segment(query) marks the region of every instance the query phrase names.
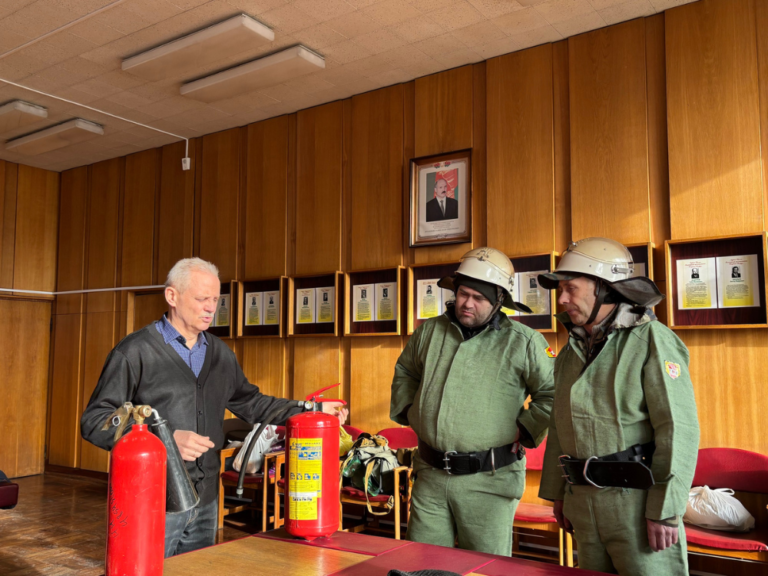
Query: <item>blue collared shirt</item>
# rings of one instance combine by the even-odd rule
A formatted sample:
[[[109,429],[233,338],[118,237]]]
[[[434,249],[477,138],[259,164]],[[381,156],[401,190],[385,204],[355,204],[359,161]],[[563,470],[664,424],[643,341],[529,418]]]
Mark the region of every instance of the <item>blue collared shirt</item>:
[[[186,343],[186,339],[174,328],[165,315],[161,319],[155,323],[156,328],[163,338],[166,344],[170,344],[173,349],[177,352],[182,359],[190,368],[196,377],[198,377],[204,364],[208,343],[204,334],[200,333],[197,341],[191,349],[187,348]]]

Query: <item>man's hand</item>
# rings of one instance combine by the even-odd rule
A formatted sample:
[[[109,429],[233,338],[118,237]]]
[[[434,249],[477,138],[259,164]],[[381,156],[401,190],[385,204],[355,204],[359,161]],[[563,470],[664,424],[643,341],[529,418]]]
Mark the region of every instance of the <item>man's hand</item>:
[[[174,432],[174,439],[179,449],[183,460],[188,461],[194,461],[211,448],[215,446],[213,442],[210,441],[209,437],[204,437],[193,432],[182,430],[178,430]]]
[[[655,552],[659,552],[678,543],[678,527],[664,525],[652,520],[647,519],[648,538],[651,549]]]
[[[348,415],[350,411],[340,402],[322,402],[321,404],[322,412],[337,417],[341,426],[345,423]]]
[[[564,516],[563,511],[563,500],[555,500],[553,510],[554,515],[560,528],[573,535],[573,528],[569,520]]]

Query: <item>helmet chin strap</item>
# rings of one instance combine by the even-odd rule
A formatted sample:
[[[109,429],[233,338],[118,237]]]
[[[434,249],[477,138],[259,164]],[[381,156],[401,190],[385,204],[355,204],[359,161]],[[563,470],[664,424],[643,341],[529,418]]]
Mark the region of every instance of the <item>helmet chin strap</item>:
[[[597,280],[596,282],[595,293],[596,299],[591,313],[588,319],[585,323],[585,325],[589,325],[594,322],[609,292],[608,288],[602,280]]]

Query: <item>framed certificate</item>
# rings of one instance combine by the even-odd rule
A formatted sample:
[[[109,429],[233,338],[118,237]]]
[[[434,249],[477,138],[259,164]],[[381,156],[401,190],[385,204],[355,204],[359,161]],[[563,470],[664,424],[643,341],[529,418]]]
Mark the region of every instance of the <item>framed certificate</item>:
[[[335,320],[335,312],[336,308],[335,303],[335,289],[334,285],[329,287],[323,287],[315,288],[316,323],[333,323]]]
[[[221,284],[220,294],[213,320],[207,331],[214,335],[224,339],[234,338],[237,314],[237,288],[238,284],[235,282],[226,282]]]
[[[299,289],[296,289],[295,302],[296,300],[296,324],[311,324],[315,323],[315,289],[311,288],[305,289]]]
[[[266,337],[284,337],[284,300],[282,296],[286,288],[287,278],[281,277],[277,278],[256,280],[245,280],[238,283],[238,291],[240,295],[237,320],[237,336],[245,338]]]
[[[405,283],[404,279],[405,269],[401,267],[348,272],[345,276],[345,291],[347,298],[344,307],[345,311],[344,336],[401,335],[401,316],[399,303],[405,295],[404,291]]]
[[[665,247],[667,276],[666,299],[667,322],[672,329],[750,328],[768,327],[768,315],[766,309],[766,233],[721,237],[667,241]]]
[[[389,282],[375,284],[375,320],[380,321],[390,321],[395,320],[398,313],[398,300],[397,295],[398,283]]]
[[[289,296],[287,316],[290,320],[288,326],[288,337],[319,336],[339,336],[339,313],[338,300],[344,295],[339,293],[341,272],[334,272],[326,274],[307,276],[289,277],[287,292]]]

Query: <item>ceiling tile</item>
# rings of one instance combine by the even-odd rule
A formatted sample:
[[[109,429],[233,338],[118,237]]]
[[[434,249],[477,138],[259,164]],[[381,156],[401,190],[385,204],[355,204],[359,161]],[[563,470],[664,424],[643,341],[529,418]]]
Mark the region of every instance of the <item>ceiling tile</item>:
[[[324,24],[347,38],[352,39],[364,34],[373,33],[379,29],[378,23],[370,19],[365,17],[361,10],[328,21]]]
[[[606,26],[605,22],[597,12],[591,12],[553,25],[558,32],[565,37],[569,37]]]
[[[355,44],[366,49],[372,54],[376,54],[400,47],[406,44],[404,40],[388,30],[382,30],[372,34],[360,36],[354,40]]]
[[[470,26],[453,31],[453,35],[461,41],[468,47],[472,47],[496,41],[506,37],[505,33],[491,21],[485,20]]]
[[[426,16],[420,16],[404,22],[393,28],[394,33],[409,43],[414,43],[443,34],[445,31],[441,26],[430,19]]]
[[[698,0],[651,0],[652,5],[653,5],[657,12],[659,12]]]
[[[451,31],[457,29],[462,28],[477,22],[483,20],[483,16],[472,5],[465,1],[461,1],[445,8],[436,10],[429,13],[429,17],[447,31]]]
[[[242,12],[252,16],[255,16],[273,9],[283,6],[292,0],[225,0],[231,5]]]
[[[146,27],[154,23],[151,19],[143,17],[129,10],[124,4],[120,4],[103,13],[96,16],[89,20],[94,25],[102,25],[110,27],[124,34],[130,34]]]
[[[239,96],[234,98],[218,101],[209,105],[227,114],[235,115],[239,114],[273,104],[279,100],[277,100],[259,92],[255,92],[248,94]]]
[[[533,8],[525,8],[525,9],[508,14],[492,20],[497,27],[508,35],[512,35],[549,25],[546,19],[537,11]]]
[[[371,52],[367,49],[357,44],[351,40],[350,40],[327,47],[323,51],[323,55],[328,56],[343,64],[349,63],[371,55]]]
[[[535,5],[535,9],[551,24],[555,24],[576,18],[582,16],[595,14],[594,9],[588,0],[550,0],[547,2]]]
[[[26,6],[35,2],[37,0],[4,0],[0,5],[0,18],[3,18],[13,13]]]
[[[370,80],[382,87],[409,81],[414,78],[409,72],[403,69],[394,69],[379,75],[371,76]]]
[[[547,43],[561,41],[564,37],[552,25],[547,25],[542,27],[511,36],[517,43],[518,47],[517,50],[520,50]]]
[[[381,1],[383,0],[347,0],[351,5],[358,9],[366,7]]]
[[[141,112],[156,118],[164,118],[183,111],[198,109],[206,105],[201,102],[179,96],[173,96],[173,97],[151,103],[138,109]]]
[[[623,22],[635,18],[648,16],[654,14],[655,10],[648,0],[631,0],[597,11],[603,19],[607,25]]]
[[[459,47],[463,46],[463,43],[454,35],[450,33],[447,33],[442,35],[420,42],[415,45],[416,48],[424,53],[428,56],[433,57],[440,54],[448,53],[454,51]]]
[[[13,31],[10,24],[3,20],[4,21],[0,21],[0,55],[20,46],[30,41],[30,37],[19,34]]]
[[[20,9],[4,19],[4,23],[9,24],[15,32],[32,38],[36,38],[76,19],[80,15],[73,12],[61,3],[50,2],[46,3],[36,2]]]
[[[385,2],[377,3],[360,11],[366,19],[370,18],[381,26],[387,27],[397,25],[407,20],[423,15],[419,10],[406,2],[406,0],[388,0]]]
[[[508,37],[476,47],[475,50],[482,58],[487,59],[513,52],[519,49],[519,41],[513,37]]]
[[[468,0],[485,18],[493,18],[524,8],[518,1],[512,0]]]
[[[303,45],[314,50],[321,50],[327,46],[335,44],[347,40],[347,38],[327,25],[327,23],[322,23],[317,25],[300,31],[295,34],[295,38]]]
[[[629,0],[589,0],[590,3],[595,11],[599,11],[614,6],[625,3]]]
[[[290,33],[309,27],[317,23],[314,18],[298,9],[292,5],[289,4],[282,7],[263,13],[258,17],[261,21],[277,32]]]
[[[144,19],[148,19],[153,23],[157,23],[182,13],[183,9],[165,0],[129,0],[124,5],[127,10],[139,16]]]
[[[320,23],[330,19],[342,16],[352,12],[356,10],[356,8],[344,0],[323,0],[319,2],[316,0],[295,0],[292,4],[295,8],[311,17],[314,22]]]
[[[458,3],[466,1],[464,0],[407,0],[408,3],[413,6],[421,12],[425,14],[439,9],[446,9],[452,5]]]

